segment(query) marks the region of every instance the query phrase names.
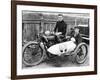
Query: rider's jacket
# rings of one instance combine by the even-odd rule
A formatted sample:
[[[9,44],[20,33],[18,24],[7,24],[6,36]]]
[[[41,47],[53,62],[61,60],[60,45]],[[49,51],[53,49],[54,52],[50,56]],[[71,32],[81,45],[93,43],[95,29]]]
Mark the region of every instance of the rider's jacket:
[[[63,20],[61,21],[57,21],[54,31],[54,32],[58,31],[56,32],[62,32],[62,35],[65,35],[66,33],[67,25]]]

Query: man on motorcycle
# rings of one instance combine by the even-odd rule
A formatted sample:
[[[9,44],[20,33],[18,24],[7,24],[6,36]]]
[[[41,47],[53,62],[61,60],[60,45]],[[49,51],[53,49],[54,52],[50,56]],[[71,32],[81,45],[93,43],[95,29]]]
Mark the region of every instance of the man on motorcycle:
[[[58,17],[58,22],[57,20],[56,25],[54,29],[54,32],[61,32],[64,37],[66,34],[67,25],[64,21],[63,19],[63,15],[61,14],[59,14]]]

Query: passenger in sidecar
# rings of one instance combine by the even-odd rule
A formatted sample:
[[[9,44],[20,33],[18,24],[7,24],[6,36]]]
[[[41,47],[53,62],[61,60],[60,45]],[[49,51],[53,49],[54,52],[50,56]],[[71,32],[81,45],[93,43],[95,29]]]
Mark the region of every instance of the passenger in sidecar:
[[[73,33],[75,34],[71,34],[70,39],[69,41],[62,42],[52,46],[46,51],[50,52],[52,54],[60,56],[63,54],[68,55],[70,55],[71,52],[74,51],[74,50],[78,44],[82,42],[82,39],[79,32],[79,28],[77,26],[76,28],[75,26],[74,31]]]

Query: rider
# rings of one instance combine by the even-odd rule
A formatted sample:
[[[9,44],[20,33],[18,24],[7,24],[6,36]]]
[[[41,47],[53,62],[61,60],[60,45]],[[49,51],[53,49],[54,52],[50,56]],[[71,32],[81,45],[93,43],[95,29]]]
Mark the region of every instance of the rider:
[[[80,31],[78,27],[76,27],[74,28],[75,34],[73,35],[76,41],[76,43],[77,45],[82,42],[82,38],[80,34]]]
[[[67,25],[63,19],[63,15],[61,14],[60,14],[58,16],[58,22],[57,20],[56,25],[54,29],[54,32],[61,32],[64,37],[66,34]]]
[[[60,36],[56,36],[56,38],[55,38],[57,43],[62,41],[59,39],[63,39],[65,37],[67,28],[67,24],[65,22],[63,18],[63,16],[64,15],[60,14],[58,16],[58,22],[57,20],[56,25],[54,29],[54,32],[60,32],[62,34]]]

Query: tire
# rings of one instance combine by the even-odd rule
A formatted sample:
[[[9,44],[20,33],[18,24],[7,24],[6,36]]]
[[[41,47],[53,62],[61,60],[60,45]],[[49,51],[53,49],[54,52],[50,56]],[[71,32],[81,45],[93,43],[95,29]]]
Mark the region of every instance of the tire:
[[[43,61],[44,57],[43,48],[37,43],[39,42],[35,42],[32,41],[28,42],[28,43],[24,45],[22,53],[23,53],[22,58],[23,63],[28,66],[33,66],[37,65]],[[39,52],[38,53],[38,51],[39,51]]]
[[[77,48],[76,52],[76,56],[75,59],[76,63],[81,64],[85,62],[87,58],[88,52],[88,45],[85,43],[80,43]]]

